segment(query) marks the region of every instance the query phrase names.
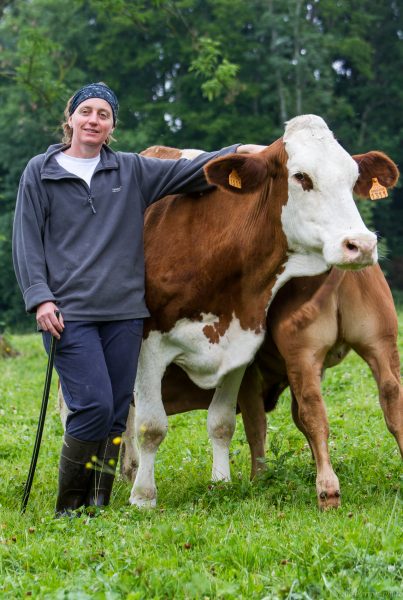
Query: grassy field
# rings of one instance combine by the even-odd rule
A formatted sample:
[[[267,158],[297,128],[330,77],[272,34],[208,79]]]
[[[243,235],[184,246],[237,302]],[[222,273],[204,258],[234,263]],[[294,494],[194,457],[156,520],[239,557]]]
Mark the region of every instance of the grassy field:
[[[315,470],[306,441],[291,422],[288,392],[283,395],[279,408],[269,417],[268,472],[264,479],[249,483],[249,452],[240,420],[232,444],[233,484],[210,485],[211,454],[206,429],[206,412],[170,417],[170,430],[157,458],[156,472],[159,494],[157,510],[140,512],[127,504],[131,486],[118,480],[112,504],[93,519],[53,519],[53,515],[62,430],[56,410],[56,376],[54,380],[39,460],[27,512],[21,517],[19,509],[34,442],[46,367],[46,357],[38,334],[8,337],[21,354],[18,358],[0,360],[0,597],[5,599],[30,597],[55,600],[126,599],[234,599],[403,598],[403,554],[402,465],[395,441],[386,429],[378,402],[376,386],[366,365],[353,354],[340,366],[328,372],[323,388],[331,426],[331,454],[342,488],[342,509],[325,513],[317,512],[315,492]],[[400,310],[400,352],[403,357],[403,310]]]

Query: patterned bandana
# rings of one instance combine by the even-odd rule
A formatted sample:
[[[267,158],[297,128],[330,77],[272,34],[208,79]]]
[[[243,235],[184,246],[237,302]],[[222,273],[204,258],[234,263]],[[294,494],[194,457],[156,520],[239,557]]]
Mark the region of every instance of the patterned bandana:
[[[117,98],[114,92],[104,83],[91,83],[78,90],[74,95],[71,102],[69,110],[70,117],[81,103],[90,98],[99,98],[103,99],[109,103],[111,107],[113,115],[113,124],[115,127],[119,106]]]

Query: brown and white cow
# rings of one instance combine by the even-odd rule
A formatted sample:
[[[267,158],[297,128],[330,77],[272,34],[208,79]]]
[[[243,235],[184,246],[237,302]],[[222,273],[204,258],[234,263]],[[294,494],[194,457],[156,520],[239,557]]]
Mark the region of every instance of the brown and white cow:
[[[217,187],[201,198],[186,196],[167,197],[149,208],[145,224],[146,292],[151,315],[146,327],[136,382],[136,434],[139,447],[139,465],[130,500],[136,506],[156,506],[156,490],[154,476],[155,454],[167,431],[167,418],[161,397],[161,380],[168,365],[176,362],[200,388],[216,388],[208,412],[208,429],[213,448],[213,480],[229,480],[229,446],[235,424],[235,411],[239,387],[246,368],[263,342],[266,328],[266,311],[276,292],[292,277],[322,273],[333,265],[343,268],[357,269],[376,262],[376,237],[364,225],[352,198],[353,189],[360,195],[368,195],[374,176],[386,187],[394,185],[398,174],[395,164],[382,153],[374,152],[352,157],[339,145],[323,120],[312,114],[291,119],[286,127],[284,136],[257,154],[234,154],[211,161],[205,168],[207,179]]]
[[[296,278],[287,283],[279,290],[268,312],[266,337],[253,362],[246,370],[238,395],[238,402],[251,452],[253,477],[264,464],[266,433],[266,412],[274,408],[282,391],[290,385],[292,393],[292,412],[295,423],[308,440],[317,466],[317,495],[319,507],[323,509],[340,506],[340,489],[338,479],[332,468],[328,450],[329,427],[321,392],[321,378],[326,368],[339,364],[350,350],[354,349],[369,365],[377,382],[380,402],[388,429],[395,437],[403,458],[403,389],[400,379],[400,364],[397,342],[398,325],[392,295],[381,269],[377,265],[358,272],[345,272],[321,305],[320,315],[306,327],[297,326],[291,317],[322,287],[327,275]],[[213,391],[198,388],[178,366],[172,364],[167,369],[162,382],[162,393],[165,411],[169,415],[196,409],[208,409],[213,396]],[[133,442],[133,414],[128,418],[128,428],[124,438],[124,454],[122,458],[122,473],[131,480],[137,465],[137,458]]]

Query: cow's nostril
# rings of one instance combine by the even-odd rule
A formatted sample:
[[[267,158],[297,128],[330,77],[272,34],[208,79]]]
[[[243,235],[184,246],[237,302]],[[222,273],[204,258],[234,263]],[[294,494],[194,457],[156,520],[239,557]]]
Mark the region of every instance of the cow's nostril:
[[[343,251],[345,260],[349,263],[357,265],[373,264],[374,260],[375,260],[374,251],[376,247],[376,239],[372,240],[365,237],[363,239],[352,237],[344,238],[342,243]]]

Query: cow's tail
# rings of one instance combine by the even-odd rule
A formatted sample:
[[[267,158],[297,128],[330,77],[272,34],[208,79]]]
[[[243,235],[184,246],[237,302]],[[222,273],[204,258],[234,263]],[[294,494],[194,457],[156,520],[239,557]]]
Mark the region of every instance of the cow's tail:
[[[312,297],[293,313],[290,316],[284,323],[282,327],[284,333],[288,335],[292,335],[311,324],[318,316],[330,297],[339,287],[345,275],[345,271],[333,267],[329,272],[325,280]]]

